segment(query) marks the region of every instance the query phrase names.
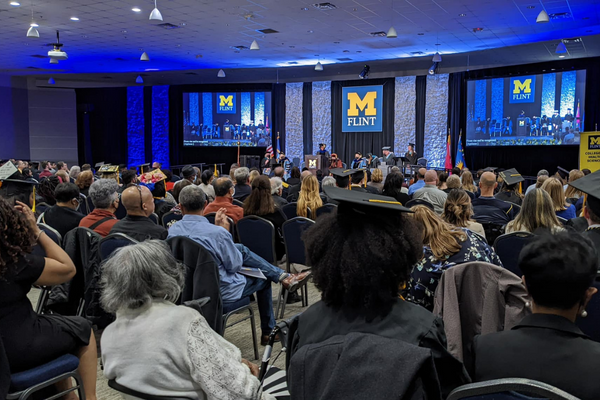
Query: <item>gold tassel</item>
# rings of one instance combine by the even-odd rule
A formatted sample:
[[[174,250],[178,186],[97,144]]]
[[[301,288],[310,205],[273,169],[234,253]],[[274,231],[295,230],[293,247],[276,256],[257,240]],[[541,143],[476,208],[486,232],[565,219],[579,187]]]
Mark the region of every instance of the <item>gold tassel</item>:
[[[32,212],[36,213],[36,199],[35,188],[35,184],[33,187],[33,197]]]

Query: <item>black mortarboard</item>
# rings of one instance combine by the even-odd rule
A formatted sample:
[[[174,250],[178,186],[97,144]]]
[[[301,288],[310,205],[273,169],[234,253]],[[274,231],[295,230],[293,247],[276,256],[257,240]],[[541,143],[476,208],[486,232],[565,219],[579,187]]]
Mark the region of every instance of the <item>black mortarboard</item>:
[[[188,165],[186,167],[185,165],[181,171],[182,175],[185,179],[186,179],[191,177],[196,174],[196,172],[192,166]]]
[[[413,212],[391,197],[376,195],[364,192],[352,191],[328,186],[323,188],[324,193],[331,199],[339,203],[338,209],[338,213],[356,212],[363,213],[374,212],[383,210],[387,210],[403,212]]]
[[[331,169],[330,172],[335,177],[347,177],[358,171],[359,170],[351,169],[335,168],[337,169]]]
[[[99,162],[95,164],[95,168],[97,169],[101,167],[106,163],[103,162]]]
[[[521,175],[516,169],[513,168],[500,172],[499,175],[504,181],[507,185],[513,185],[518,183],[524,181],[524,179]]]
[[[9,178],[11,179],[5,179],[0,181],[0,197],[7,199],[10,198],[14,198],[25,203],[25,204],[29,205],[29,197],[31,193],[38,184],[38,182],[33,180],[29,180],[15,179]],[[32,207],[32,209],[35,213],[35,195],[34,197]]]
[[[494,172],[499,168],[495,167],[488,167],[483,170],[485,172]]]
[[[569,175],[569,171],[559,166],[557,167],[558,171],[557,172],[561,178],[566,180],[567,179]]]
[[[150,169],[151,164],[149,163],[145,163],[137,166],[140,168],[140,174],[142,174],[146,172]]]
[[[413,147],[414,149],[415,145],[414,143],[413,143],[409,143],[408,145]]]
[[[391,149],[391,147],[390,146],[389,146],[382,147],[382,150],[385,150],[390,151]]]
[[[326,148],[326,144],[322,143],[319,143],[319,147],[323,147],[324,145]]]
[[[600,215],[600,170],[568,183],[570,185],[588,195],[586,200],[587,204],[595,215]]]

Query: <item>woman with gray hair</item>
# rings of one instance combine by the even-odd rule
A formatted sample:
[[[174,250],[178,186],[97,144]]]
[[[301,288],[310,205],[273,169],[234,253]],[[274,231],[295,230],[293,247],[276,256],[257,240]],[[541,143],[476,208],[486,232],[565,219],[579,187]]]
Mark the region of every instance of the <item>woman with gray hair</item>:
[[[78,166],[72,166],[70,170],[69,175],[71,179],[72,182],[77,179],[81,171],[80,167]]]
[[[184,279],[184,268],[172,255],[164,241],[149,240],[141,243],[120,248],[108,260],[103,267],[101,304],[107,312],[116,313],[116,320],[105,329],[101,341],[104,375],[124,386],[150,395],[197,399],[275,399],[261,392],[257,366],[241,358],[240,350],[211,329],[202,315],[192,308],[173,304],[180,296]]]
[[[119,187],[118,183],[112,179],[101,179],[96,181],[90,186],[89,193],[89,197],[94,205],[95,209],[80,221],[79,226],[89,228],[104,237],[108,236],[113,226],[119,221],[114,214],[119,206],[120,196],[118,193]]]

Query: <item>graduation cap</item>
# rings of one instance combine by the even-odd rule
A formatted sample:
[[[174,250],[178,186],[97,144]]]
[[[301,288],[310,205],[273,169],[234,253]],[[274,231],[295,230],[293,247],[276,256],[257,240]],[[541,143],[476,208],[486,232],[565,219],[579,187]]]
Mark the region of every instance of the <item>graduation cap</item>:
[[[35,188],[39,183],[33,180],[25,180],[13,178],[9,178],[0,180],[0,197],[7,199],[13,198],[26,204],[29,206],[29,201],[31,193],[34,192],[32,208],[32,211],[35,212]]]
[[[140,168],[140,174],[143,174],[145,172],[144,169],[145,167],[148,171],[150,169],[151,165],[150,163],[145,163],[136,167]]]
[[[482,170],[485,172],[494,172],[499,168],[495,167],[488,167]]]
[[[557,172],[562,179],[568,179],[569,173],[569,171],[559,166],[557,167],[558,171]]]
[[[347,177],[353,174],[359,170],[352,169],[334,168],[336,169],[331,169],[330,172],[334,177],[338,177],[340,178]]]
[[[391,147],[390,146],[389,146],[382,147],[382,150],[385,151],[390,151],[391,149]]]
[[[590,208],[593,213],[600,216],[600,170],[595,172],[578,179],[568,184],[586,194],[586,205]]]
[[[409,143],[408,145],[414,148],[415,146],[415,144],[413,143]]]
[[[103,162],[99,162],[95,164],[95,168],[98,169],[104,165],[106,164]]]
[[[364,214],[372,212],[385,211],[412,212],[409,208],[404,207],[401,203],[390,197],[372,194],[363,192],[351,191],[334,187],[328,186],[323,188],[324,193],[331,199],[339,203],[338,209],[338,213],[359,213]]]
[[[524,181],[524,179],[521,175],[516,169],[513,168],[500,172],[499,175],[504,181],[507,185],[514,185],[520,182]]]
[[[326,144],[322,143],[319,143],[319,147],[326,147]]]

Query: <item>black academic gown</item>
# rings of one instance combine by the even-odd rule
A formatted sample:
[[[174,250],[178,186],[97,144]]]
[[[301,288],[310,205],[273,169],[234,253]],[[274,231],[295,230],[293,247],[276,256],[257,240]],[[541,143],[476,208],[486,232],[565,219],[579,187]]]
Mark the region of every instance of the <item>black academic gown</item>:
[[[590,228],[586,230],[583,234],[584,236],[593,242],[594,246],[597,250],[599,266],[599,270],[600,268],[600,227],[595,227],[597,228]]]
[[[417,165],[418,156],[416,152],[413,152],[412,156],[409,152],[406,152],[405,155],[405,159],[406,157],[409,161],[410,165]]]

